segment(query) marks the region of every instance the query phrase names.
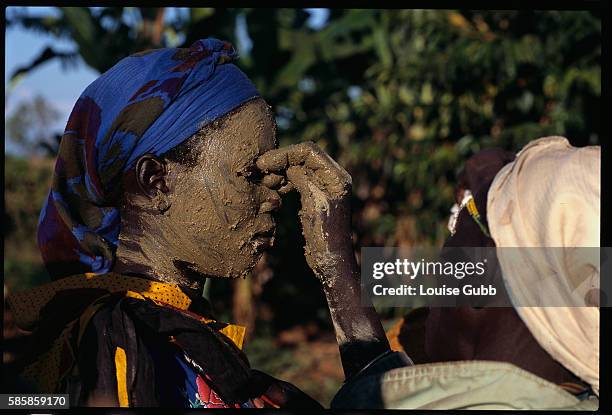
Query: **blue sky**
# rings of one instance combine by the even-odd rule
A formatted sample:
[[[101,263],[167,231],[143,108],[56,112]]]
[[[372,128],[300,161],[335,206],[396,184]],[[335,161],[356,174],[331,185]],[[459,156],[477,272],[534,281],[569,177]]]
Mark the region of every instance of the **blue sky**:
[[[5,117],[12,112],[18,103],[23,100],[31,100],[35,95],[40,95],[53,105],[61,114],[56,124],[50,127],[54,130],[62,131],[72,108],[81,93],[98,75],[96,71],[90,68],[81,61],[74,67],[63,68],[59,61],[53,60],[40,66],[17,83],[13,88],[9,89],[8,82],[10,75],[16,68],[28,64],[47,46],[51,45],[60,50],[72,50],[74,46],[73,42],[68,40],[61,40],[39,33],[25,30],[20,27],[11,27],[6,30],[5,43]],[[308,9],[312,14],[309,24],[313,27],[320,27],[326,20],[328,13],[327,9]],[[55,7],[27,7],[22,9],[27,10],[29,14],[35,15],[56,14]],[[174,8],[168,14],[170,20],[178,13],[186,12],[186,8]],[[241,37],[240,41],[248,43],[245,30],[239,30],[237,34]],[[6,151],[15,153],[15,147],[6,141]],[[16,7],[8,7],[6,13],[8,17],[15,11]]]

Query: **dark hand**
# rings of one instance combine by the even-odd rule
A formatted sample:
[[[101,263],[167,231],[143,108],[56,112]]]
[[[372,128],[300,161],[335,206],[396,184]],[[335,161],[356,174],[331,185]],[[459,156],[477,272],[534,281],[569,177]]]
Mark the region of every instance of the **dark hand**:
[[[296,189],[300,194],[302,207],[299,215],[306,243],[305,250],[307,262],[323,285],[335,330],[346,378],[357,372],[380,354],[390,349],[382,326],[374,308],[360,301],[359,270],[352,250],[350,201],[352,184],[350,175],[330,157],[311,141],[269,151],[256,160],[257,166],[266,176],[262,181],[263,185],[279,187],[285,175],[288,184],[278,189],[280,194]]]
[[[350,200],[352,180],[350,175],[327,154],[311,141],[269,151],[257,159],[257,167],[266,174],[281,174],[286,176],[288,184],[279,190],[282,194],[295,189],[300,193],[302,206],[299,215],[306,244],[305,248],[306,260],[318,278],[326,285],[332,283],[331,279],[338,278],[338,270],[347,259],[347,255],[352,257]]]

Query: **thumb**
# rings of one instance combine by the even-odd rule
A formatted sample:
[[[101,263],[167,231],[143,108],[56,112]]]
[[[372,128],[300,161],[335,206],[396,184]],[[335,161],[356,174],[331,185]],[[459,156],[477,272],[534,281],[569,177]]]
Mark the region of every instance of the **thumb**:
[[[300,194],[302,209],[300,214],[302,218],[310,217],[317,212],[325,212],[328,216],[330,209],[327,194],[313,182],[313,178],[307,174],[308,169],[301,166],[293,166],[289,168],[288,167],[286,175],[288,180]]]
[[[310,181],[306,172],[306,169],[300,166],[290,166],[286,171],[287,180],[292,183],[296,190],[303,196],[307,196],[311,191],[310,185]]]

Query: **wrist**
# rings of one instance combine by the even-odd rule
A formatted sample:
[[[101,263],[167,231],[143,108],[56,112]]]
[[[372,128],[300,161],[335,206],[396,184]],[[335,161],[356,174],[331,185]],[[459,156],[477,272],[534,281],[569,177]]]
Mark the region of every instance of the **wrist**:
[[[328,298],[328,302],[343,298],[360,297],[360,275],[355,259],[343,255],[342,259],[323,267],[319,267],[314,271],[320,281],[321,281],[324,292]]]

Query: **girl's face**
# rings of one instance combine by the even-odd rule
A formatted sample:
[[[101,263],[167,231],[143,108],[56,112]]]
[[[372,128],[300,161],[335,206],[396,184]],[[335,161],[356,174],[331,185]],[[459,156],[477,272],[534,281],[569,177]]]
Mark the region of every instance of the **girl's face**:
[[[168,166],[170,189],[169,197],[170,207],[165,214],[172,225],[168,228],[165,246],[170,246],[175,263],[207,276],[236,278],[246,276],[260,258],[264,250],[273,244],[275,224],[271,213],[280,206],[280,197],[276,192],[260,184],[260,177],[255,168],[255,160],[265,152],[277,147],[275,134],[276,126],[272,113],[264,100],[259,98],[249,102],[232,114],[222,126],[211,131],[191,149],[198,154],[197,165],[189,167],[170,162]]]

